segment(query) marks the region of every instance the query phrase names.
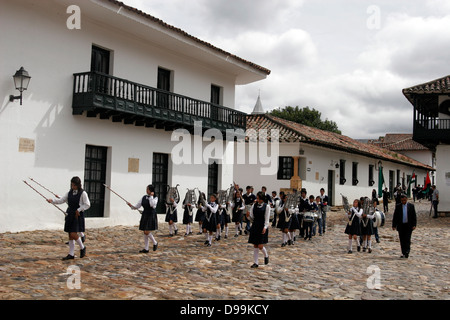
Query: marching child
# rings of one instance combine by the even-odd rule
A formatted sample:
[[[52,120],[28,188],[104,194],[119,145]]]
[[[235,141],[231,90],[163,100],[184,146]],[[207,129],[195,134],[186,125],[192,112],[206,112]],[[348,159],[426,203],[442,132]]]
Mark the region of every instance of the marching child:
[[[64,231],[68,233],[69,239],[69,254],[61,260],[74,259],[75,242],[80,246],[80,258],[83,258],[86,254],[86,248],[83,243],[82,239],[78,236],[78,232],[85,232],[84,212],[90,208],[90,202],[87,193],[82,189],[81,180],[78,176],[71,179],[71,190],[61,198],[53,199],[47,199],[47,202],[55,204],[62,204],[67,202],[68,206],[66,212],[67,214],[65,218]]]
[[[216,214],[219,208],[218,204],[217,203],[217,197],[214,193],[210,197],[210,202],[205,205],[207,206],[203,206],[202,209],[205,213],[205,214],[202,226],[203,228],[203,232],[205,235],[206,240],[205,243],[206,246],[211,246],[211,244],[213,232],[216,232],[217,227],[216,218]]]
[[[348,234],[349,238],[348,249],[348,253],[352,253],[352,239],[356,240],[357,247],[357,251],[360,251],[360,244],[359,240],[360,230],[360,219],[363,213],[361,206],[360,200],[354,199],[353,206],[347,214],[349,221],[345,229],[345,233]]]
[[[262,192],[258,192],[257,197],[257,202],[252,207],[249,213],[247,213],[247,218],[252,221],[248,243],[253,244],[254,248],[254,262],[251,268],[258,268],[258,260],[259,250],[263,251],[264,257],[264,263],[267,264],[269,263],[269,256],[266,249],[263,245],[268,243],[269,224],[270,214],[270,208],[269,204],[265,203],[266,195]]]
[[[166,213],[165,222],[168,222],[169,226],[169,235],[171,238],[174,234],[176,235],[178,231],[176,224],[178,222],[177,217],[177,204],[173,198],[169,198],[170,203],[166,203]]]
[[[303,226],[305,230],[305,233],[304,240],[308,239],[311,240],[312,236],[313,221],[303,218]],[[306,205],[305,208],[308,212],[316,212],[318,209],[315,199],[313,195],[309,195],[309,200]]]
[[[197,203],[197,207],[198,209],[196,213],[195,220],[199,225],[199,230],[198,235],[202,234],[202,224],[204,219],[205,213],[206,212],[202,210],[202,203],[201,198],[205,199],[206,201],[206,197],[204,193],[202,192]]]
[[[188,203],[187,201],[188,201],[187,197],[186,197],[183,202],[182,208],[184,209],[183,216],[183,224],[186,225],[186,231],[185,236],[187,236],[192,233],[191,225],[193,221],[193,209],[196,207],[195,204]]]
[[[139,201],[134,207],[131,203],[127,203],[130,208],[134,210],[137,210],[142,207],[145,209],[142,213],[139,226],[139,230],[143,231],[144,235],[144,249],[138,252],[141,253],[149,253],[149,240],[152,240],[153,244],[153,251],[156,251],[158,243],[151,232],[159,229],[158,228],[156,209],[158,199],[155,195],[155,189],[153,185],[148,185],[146,189],[146,195],[142,197]]]
[[[232,205],[232,220],[235,224],[235,237],[238,237],[240,233],[241,235],[242,233],[242,228],[241,224],[243,219],[243,214],[245,207],[245,203],[241,195],[240,189],[235,192],[234,199],[234,201]]]

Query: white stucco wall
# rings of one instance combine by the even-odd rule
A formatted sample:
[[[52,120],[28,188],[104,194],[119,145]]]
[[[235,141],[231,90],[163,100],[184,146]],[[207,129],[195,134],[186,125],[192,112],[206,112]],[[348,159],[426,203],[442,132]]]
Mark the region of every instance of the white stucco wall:
[[[52,1],[12,1],[0,0],[0,29],[8,32],[0,32],[0,137],[0,178],[2,185],[0,196],[0,232],[42,229],[62,229],[64,219],[63,215],[26,186],[22,181],[32,177],[57,193],[62,194],[68,191],[71,177],[78,176],[83,180],[86,144],[108,147],[107,183],[132,203],[137,202],[145,192],[146,186],[152,182],[152,158],[154,152],[170,154],[177,142],[170,142],[172,132],[117,123],[111,121],[72,115],[73,73],[90,71],[91,49],[93,44],[112,50],[112,75],[132,81],[156,87],[158,66],[174,70],[174,92],[201,100],[210,100],[211,83],[223,87],[223,104],[234,109],[235,87],[235,75],[227,74],[201,62],[186,59],[181,52],[170,51],[107,25],[93,21],[91,17],[82,16],[81,30],[70,30],[66,28],[67,13],[64,5],[60,6]],[[139,220],[139,214],[130,210],[118,197],[106,191],[105,218],[88,218],[87,227],[100,227],[110,225],[136,225]],[[179,191],[183,199],[187,188],[197,187],[206,192],[207,184],[207,162],[197,165],[169,165],[169,184],[180,184]],[[28,90],[24,92],[23,106],[17,102],[9,102],[9,94],[19,94],[14,88],[12,76],[22,65],[32,77]],[[225,163],[220,170],[219,182],[224,189],[232,183],[233,166]],[[19,152],[19,138],[32,139],[35,144],[34,152]],[[139,173],[128,173],[128,158],[138,158],[140,163]],[[232,157],[233,148],[229,148],[227,157]],[[203,142],[203,150],[209,142]]]
[[[300,143],[281,143],[279,147],[279,156],[300,156],[299,175],[302,180],[302,187],[307,189],[308,195],[319,195],[320,188],[324,188],[327,194],[328,186],[328,170],[334,171],[334,180],[333,191],[334,205],[342,205],[342,200],[341,193],[351,199],[355,199],[364,196],[370,197],[374,188],[378,193],[378,160],[373,158],[366,157],[325,148],[313,146],[302,143],[301,147],[304,151],[304,155],[299,155]],[[245,190],[246,185],[252,185],[256,192],[260,190],[262,186],[266,186],[268,192],[275,191],[279,192],[281,188],[290,188],[290,180],[277,180],[277,173],[270,175],[261,175],[261,168],[266,167],[260,164],[249,165],[247,164],[242,165],[236,164],[234,170],[234,179]],[[394,187],[397,183],[397,170],[400,170],[400,179],[405,176],[405,183],[408,183],[406,176],[411,175],[414,169],[408,166],[385,161],[382,161],[384,179],[387,187],[389,188],[389,170],[395,171],[394,178]],[[346,160],[346,182],[343,186],[339,184],[339,178],[340,170],[334,166],[341,159]],[[352,162],[358,162],[358,178],[359,182],[357,186],[352,186]],[[375,183],[373,186],[369,186],[369,165],[374,165],[373,176]],[[415,169],[419,184],[426,176],[426,171]],[[250,152],[248,143],[245,150],[247,154]],[[235,153],[239,152],[238,146]]]

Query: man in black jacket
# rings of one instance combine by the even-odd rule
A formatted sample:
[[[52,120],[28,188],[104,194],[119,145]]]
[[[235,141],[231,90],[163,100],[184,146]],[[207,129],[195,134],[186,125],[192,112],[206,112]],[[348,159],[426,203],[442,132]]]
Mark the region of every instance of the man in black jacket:
[[[400,240],[402,254],[401,258],[408,258],[410,250],[411,240],[412,231],[415,230],[417,221],[416,215],[415,208],[413,204],[407,202],[407,196],[403,194],[401,197],[401,202],[396,205],[392,221],[392,229],[398,231]]]

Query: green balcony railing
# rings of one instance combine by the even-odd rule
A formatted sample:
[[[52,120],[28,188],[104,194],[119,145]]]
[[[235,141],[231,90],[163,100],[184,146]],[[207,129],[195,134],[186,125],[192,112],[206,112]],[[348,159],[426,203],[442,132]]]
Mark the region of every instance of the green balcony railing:
[[[153,126],[172,130],[180,127],[192,129],[196,121],[201,121],[204,129],[216,128],[224,132],[228,129],[246,129],[246,114],[232,109],[169,92],[97,72],[74,73],[73,100],[73,114],[79,115],[86,111],[88,116],[99,116],[103,119],[108,119],[112,117],[113,121],[118,122],[122,121],[126,124]]]

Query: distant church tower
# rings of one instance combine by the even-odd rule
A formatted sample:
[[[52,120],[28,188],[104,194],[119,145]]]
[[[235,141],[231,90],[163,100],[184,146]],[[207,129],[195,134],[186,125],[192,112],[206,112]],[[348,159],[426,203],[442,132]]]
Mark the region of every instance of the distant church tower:
[[[259,93],[254,109],[252,113],[252,115],[265,114],[264,109],[263,109],[260,97],[260,95]]]

